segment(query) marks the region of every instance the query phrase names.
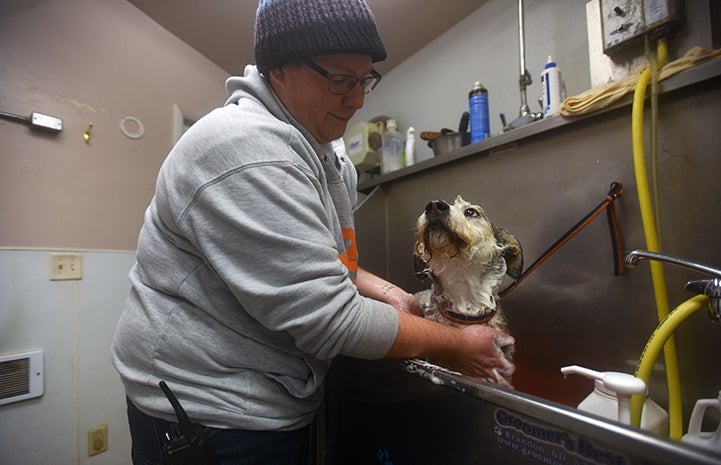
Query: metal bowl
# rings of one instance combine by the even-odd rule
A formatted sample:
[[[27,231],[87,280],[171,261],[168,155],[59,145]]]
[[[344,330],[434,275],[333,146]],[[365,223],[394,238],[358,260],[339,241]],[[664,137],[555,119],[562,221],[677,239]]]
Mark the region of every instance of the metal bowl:
[[[470,132],[453,132],[451,133],[447,133],[437,137],[429,141],[428,144],[433,150],[435,156],[442,155],[466,145],[470,143]]]

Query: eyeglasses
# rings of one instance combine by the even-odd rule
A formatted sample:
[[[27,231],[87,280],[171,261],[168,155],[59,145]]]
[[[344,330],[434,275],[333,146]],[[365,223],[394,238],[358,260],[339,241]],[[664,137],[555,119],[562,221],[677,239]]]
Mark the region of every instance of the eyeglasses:
[[[321,66],[309,59],[304,59],[303,63],[327,79],[329,83],[328,90],[331,93],[337,95],[344,95],[350,92],[359,82],[364,94],[370,93],[377,85],[381,80],[382,76],[376,71],[371,69],[370,76],[363,78],[359,78],[353,75],[339,74],[332,74]]]

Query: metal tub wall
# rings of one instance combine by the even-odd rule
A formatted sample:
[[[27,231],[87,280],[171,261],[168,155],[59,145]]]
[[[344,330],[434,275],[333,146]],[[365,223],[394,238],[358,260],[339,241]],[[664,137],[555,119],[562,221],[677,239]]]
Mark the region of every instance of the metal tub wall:
[[[420,464],[482,464],[505,465],[533,464],[566,465],[679,465],[718,465],[721,461],[721,454],[676,443],[621,424],[581,413],[574,409],[519,392],[476,382],[422,361],[412,360],[405,362],[407,372],[398,370],[389,363],[370,370],[365,364],[343,359],[336,368],[327,405],[333,407],[337,421],[328,426],[330,447],[326,447],[325,463],[355,465],[380,463],[385,465]],[[372,372],[371,378],[340,390],[337,384],[341,376],[357,378]],[[364,385],[384,380],[370,397]]]
[[[430,199],[453,200],[459,193],[467,200],[482,205],[493,222],[508,229],[521,240],[527,265],[604,199],[612,182],[619,181],[625,188],[615,204],[627,251],[645,246],[633,168],[629,105],[514,141],[503,149],[461,157],[382,182],[357,213],[360,265],[414,292],[429,286],[429,282],[419,282],[413,273],[412,247],[415,221]],[[590,379],[563,379],[559,368],[574,363],[597,370],[633,373],[645,343],[658,324],[655,302],[648,264],[643,262],[620,277],[614,276],[612,248],[608,225],[603,214],[551,257],[501,302],[517,344],[514,384],[519,392],[573,407],[593,389]],[[660,95],[658,172],[660,199],[659,219],[662,248],[667,253],[717,267],[721,266],[719,235],[721,228],[721,136],[721,78],[716,77]],[[698,312],[682,324],[675,335],[680,364],[685,426],[697,398],[716,398],[721,387],[721,366],[716,359],[721,351],[721,327],[712,325],[705,312]],[[394,383],[393,395],[402,395],[406,381],[385,364],[341,371],[330,385],[339,404],[344,404],[342,391],[359,384],[355,373],[365,373],[364,378],[388,379],[383,388],[368,382],[361,397],[372,398]],[[692,271],[665,266],[670,309],[692,296],[682,288],[687,281],[704,277]],[[661,356],[651,380],[650,397],[667,408],[665,369]],[[468,417],[449,421],[461,428],[473,428]],[[356,417],[359,428],[373,426]],[[427,405],[429,415],[442,413]],[[370,422],[382,423],[380,416]],[[332,425],[333,404],[329,411]]]

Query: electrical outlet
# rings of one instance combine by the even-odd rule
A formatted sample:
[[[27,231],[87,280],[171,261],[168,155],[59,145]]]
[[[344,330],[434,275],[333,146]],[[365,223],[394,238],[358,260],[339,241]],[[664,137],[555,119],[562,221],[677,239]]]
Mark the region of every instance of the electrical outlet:
[[[83,253],[50,253],[50,281],[65,280],[82,280],[82,265]]]
[[[108,450],[108,426],[104,424],[91,429],[88,432],[88,456],[93,456]]]

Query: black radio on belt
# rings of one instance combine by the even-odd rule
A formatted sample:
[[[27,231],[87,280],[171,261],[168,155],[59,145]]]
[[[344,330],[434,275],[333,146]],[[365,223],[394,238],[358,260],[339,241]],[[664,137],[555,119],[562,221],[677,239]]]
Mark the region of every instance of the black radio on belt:
[[[204,426],[192,423],[176,397],[164,381],[160,381],[159,386],[171,404],[179,423],[172,425],[173,432],[166,433],[167,442],[163,446],[163,452],[167,457],[169,465],[219,465],[218,461],[213,452],[207,445]]]

